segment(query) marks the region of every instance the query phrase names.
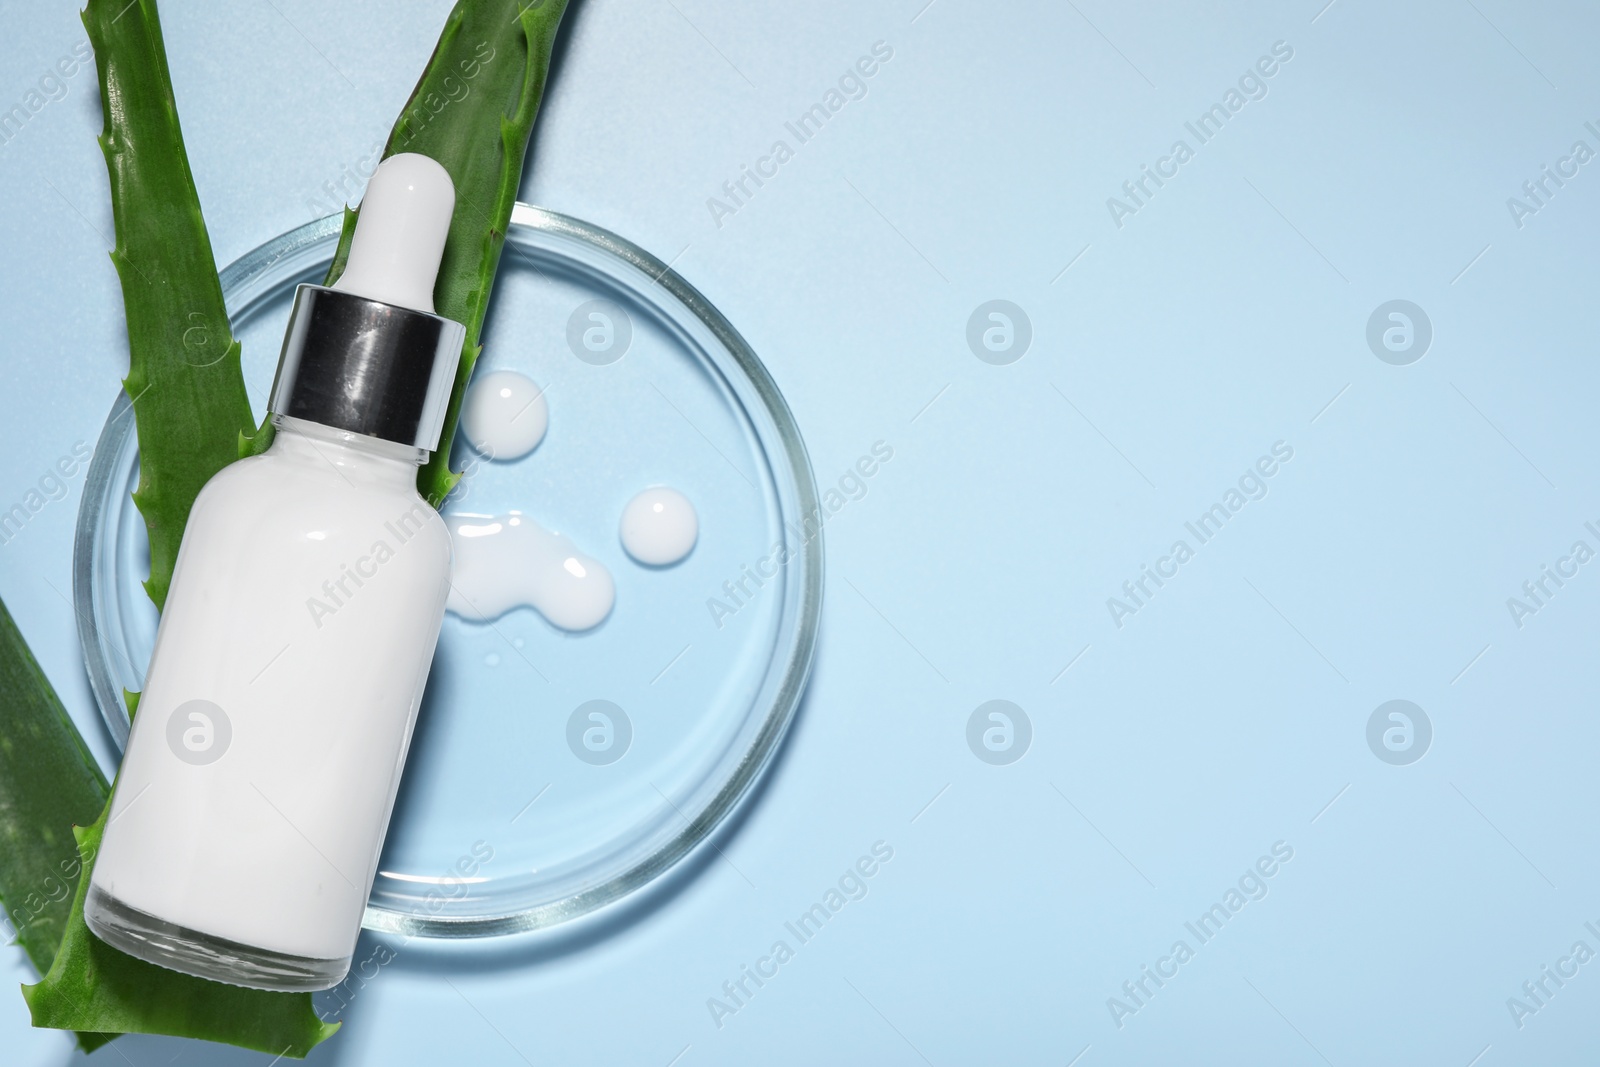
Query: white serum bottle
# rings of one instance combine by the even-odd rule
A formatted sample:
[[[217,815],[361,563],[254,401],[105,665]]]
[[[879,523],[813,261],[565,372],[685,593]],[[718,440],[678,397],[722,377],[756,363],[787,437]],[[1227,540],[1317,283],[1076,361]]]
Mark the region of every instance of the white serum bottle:
[[[456,197],[447,171],[428,157],[405,153],[385,160],[368,183],[344,273],[331,288],[304,284],[298,289],[269,405],[277,436],[264,454],[224,467],[201,491],[190,513],[86,901],[86,920],[94,934],[123,951],[173,970],[243,986],[306,991],[337,985],[349,968],[443,617],[452,555],[447,527],[416,489],[417,468],[437,446],[465,328],[433,313],[432,292]]]

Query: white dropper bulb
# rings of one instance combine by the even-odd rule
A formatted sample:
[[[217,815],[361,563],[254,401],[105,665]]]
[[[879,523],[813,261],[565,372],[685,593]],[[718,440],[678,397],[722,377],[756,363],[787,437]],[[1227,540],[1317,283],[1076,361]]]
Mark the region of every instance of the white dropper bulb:
[[[372,176],[363,196],[345,270],[331,288],[363,297],[433,314],[433,291],[454,208],[455,196],[452,180],[443,166],[427,156],[402,152],[383,161]]]

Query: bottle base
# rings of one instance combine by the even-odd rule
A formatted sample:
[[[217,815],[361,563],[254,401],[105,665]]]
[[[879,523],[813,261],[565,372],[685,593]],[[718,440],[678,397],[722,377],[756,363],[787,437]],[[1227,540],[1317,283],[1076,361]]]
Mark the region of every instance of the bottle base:
[[[127,905],[91,884],[85,900],[85,920],[92,933],[114,948],[148,962],[189,975],[243,987],[285,992],[314,991],[334,987],[348,974],[352,958],[328,959],[301,957],[246,945],[180,926]]]

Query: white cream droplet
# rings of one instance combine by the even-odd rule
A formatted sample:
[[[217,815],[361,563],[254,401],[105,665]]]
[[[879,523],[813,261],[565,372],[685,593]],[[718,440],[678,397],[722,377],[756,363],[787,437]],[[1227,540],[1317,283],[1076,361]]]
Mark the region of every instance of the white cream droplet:
[[[664,565],[676,563],[688,555],[696,543],[698,532],[698,517],[693,505],[683,493],[668,487],[654,487],[641,492],[631,499],[623,510],[620,525],[620,537],[624,547],[635,560],[650,565]]]
[[[539,384],[518,372],[501,370],[489,373],[475,379],[468,391],[462,410],[461,425],[471,444],[482,454],[496,460],[514,460],[532,451],[544,437],[548,426],[548,407]]]
[[[490,621],[518,606],[531,606],[558,628],[574,631],[590,629],[605,619],[614,604],[615,588],[611,574],[601,562],[582,553],[570,538],[547,530],[521,512],[512,511],[502,516],[457,514],[444,517],[453,541],[454,557],[447,610],[469,621]]]

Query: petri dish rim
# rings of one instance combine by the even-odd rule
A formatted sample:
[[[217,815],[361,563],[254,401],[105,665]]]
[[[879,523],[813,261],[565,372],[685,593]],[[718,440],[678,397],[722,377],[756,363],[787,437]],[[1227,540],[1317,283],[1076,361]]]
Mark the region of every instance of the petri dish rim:
[[[363,921],[364,928],[412,936],[454,938],[484,937],[547,929],[588,914],[643,888],[695,851],[736,811],[770,763],[799,708],[816,651],[823,583],[823,540],[820,528],[801,542],[793,562],[795,594],[792,622],[779,631],[779,651],[771,664],[779,679],[753,736],[715,788],[696,809],[681,813],[685,824],[646,855],[591,886],[550,902],[488,914],[426,915],[369,903]],[[628,240],[585,221],[520,202],[513,209],[506,241],[513,244],[520,234],[544,234],[585,245],[636,270],[701,323],[731,360],[732,370],[750,386],[777,440],[763,441],[768,461],[787,475],[775,486],[781,502],[786,487],[795,497],[786,503],[798,519],[819,514],[819,498],[805,445],[791,412],[766,368],[730,322],[669,265]],[[122,692],[109,660],[120,651],[109,636],[121,625],[117,593],[101,575],[107,545],[118,533],[107,529],[108,507],[115,501],[137,445],[127,394],[119,392],[95,447],[76,524],[73,565],[73,596],[79,637],[95,703],[118,749],[127,743],[128,723]],[[326,259],[327,243],[339,233],[343,217],[336,213],[299,226],[246,253],[219,273],[230,318],[241,322],[278,291],[286,274],[298,275]]]

